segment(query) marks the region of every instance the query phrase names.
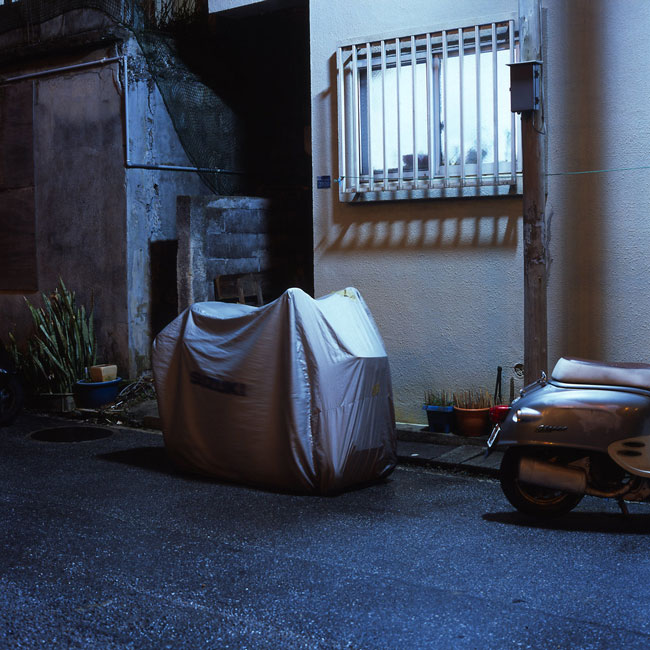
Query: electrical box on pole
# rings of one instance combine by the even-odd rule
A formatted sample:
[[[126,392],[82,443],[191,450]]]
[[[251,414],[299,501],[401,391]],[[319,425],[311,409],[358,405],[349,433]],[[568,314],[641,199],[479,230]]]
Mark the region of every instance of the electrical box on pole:
[[[508,64],[510,71],[511,111],[519,113],[531,110],[539,110],[541,103],[541,91],[540,86],[542,61],[523,61],[516,63]]]

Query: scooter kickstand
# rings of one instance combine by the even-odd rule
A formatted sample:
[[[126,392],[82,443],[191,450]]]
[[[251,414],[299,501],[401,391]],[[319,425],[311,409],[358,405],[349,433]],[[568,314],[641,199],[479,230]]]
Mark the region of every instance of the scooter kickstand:
[[[623,499],[624,498],[618,498],[617,501],[623,515],[625,516],[629,516],[629,511],[627,505]]]

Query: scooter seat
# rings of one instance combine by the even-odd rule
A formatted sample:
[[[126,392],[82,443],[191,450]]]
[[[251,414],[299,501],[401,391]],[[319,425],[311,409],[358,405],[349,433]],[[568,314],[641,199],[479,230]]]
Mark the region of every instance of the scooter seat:
[[[626,363],[605,363],[575,358],[560,358],[552,372],[551,378],[563,383],[578,384],[607,385],[614,386],[633,387],[650,390],[650,364]]]

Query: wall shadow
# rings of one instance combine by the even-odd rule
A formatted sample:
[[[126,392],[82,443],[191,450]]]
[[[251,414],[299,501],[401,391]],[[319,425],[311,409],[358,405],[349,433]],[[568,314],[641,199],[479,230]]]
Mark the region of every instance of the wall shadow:
[[[396,207],[394,215],[384,205],[379,209],[372,210],[372,206],[341,206],[335,213],[327,235],[317,245],[317,249],[327,252],[362,250],[370,251],[423,250],[486,249],[516,249],[521,239],[521,199],[480,199],[471,201],[467,200],[426,202],[426,217],[419,216],[423,213],[422,205],[414,206],[413,216],[406,214],[403,206]]]
[[[516,249],[521,238],[522,196],[509,196],[425,199],[355,203],[340,203],[336,192],[332,192],[332,221],[328,226],[328,234],[315,243],[315,249],[320,252],[363,251],[486,249]],[[338,134],[337,78],[336,54],[329,58],[329,88],[319,94],[319,101],[328,102],[331,119],[331,133]],[[330,161],[338,161],[338,137],[331,137],[328,142]],[[338,168],[338,162],[334,162],[333,170]]]
[[[603,252],[604,233],[602,207],[605,203],[606,185],[598,174],[565,177],[564,182],[568,185],[563,202],[564,236],[562,248],[564,267],[561,302],[562,306],[561,354],[598,359],[602,357],[604,338],[603,280],[607,272]],[[607,130],[612,118],[604,114],[600,69],[608,64],[603,58],[603,43],[607,40],[603,18],[597,7],[587,0],[563,4],[562,34],[557,34],[557,39],[565,43],[575,42],[577,34],[580,41],[562,61],[566,83],[562,85],[562,94],[557,105],[557,119],[571,127],[571,140],[564,144],[571,147],[571,153],[564,158],[572,161],[572,171],[599,169],[603,164],[602,138],[598,135]]]

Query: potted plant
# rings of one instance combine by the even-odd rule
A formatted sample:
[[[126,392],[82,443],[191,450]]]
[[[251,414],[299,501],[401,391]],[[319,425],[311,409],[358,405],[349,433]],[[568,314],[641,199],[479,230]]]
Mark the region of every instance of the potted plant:
[[[110,364],[92,365],[89,370],[89,378],[78,380],[75,385],[74,390],[75,400],[78,407],[85,408],[96,409],[115,400],[120,389],[121,378],[117,376],[117,366]]]
[[[473,437],[485,435],[489,433],[490,424],[489,420],[490,408],[492,404],[492,398],[487,390],[483,389],[477,390],[466,390],[455,393],[453,397],[454,411],[454,432],[458,435]]]
[[[441,432],[448,433],[452,430],[453,416],[453,399],[451,394],[443,390],[443,391],[425,391],[423,408],[426,412],[428,421],[428,430],[432,432]]]
[[[51,295],[42,294],[43,307],[35,307],[25,298],[32,319],[33,331],[21,350],[17,344],[15,335],[11,332],[9,350],[17,367],[24,378],[25,384],[32,393],[38,406],[44,408],[65,411],[74,409],[73,388],[78,380],[87,376],[87,369],[96,362],[96,343],[93,324],[93,310],[87,313],[84,306],[77,307],[74,293],[68,291],[61,278],[58,285]]]

